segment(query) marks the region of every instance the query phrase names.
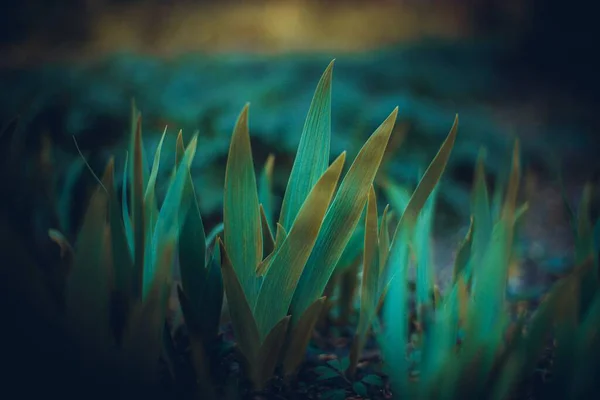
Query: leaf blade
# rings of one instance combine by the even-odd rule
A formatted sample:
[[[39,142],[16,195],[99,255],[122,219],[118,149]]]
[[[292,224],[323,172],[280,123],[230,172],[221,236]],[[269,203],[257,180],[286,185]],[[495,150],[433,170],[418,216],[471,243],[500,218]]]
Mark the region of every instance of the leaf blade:
[[[279,221],[283,227],[289,230],[292,224],[310,191],[328,167],[330,152],[331,120],[331,85],[334,62],[333,60],[326,69],[319,81],[309,108],[308,114],[305,122],[297,152],[284,196]]]
[[[379,167],[397,117],[398,108],[395,108],[392,112],[370,137],[362,148],[345,176],[325,217],[323,227],[297,288],[292,301],[292,321],[303,313],[309,305],[321,296],[359,220],[367,200],[369,191]]]
[[[224,243],[228,254],[230,255],[233,267],[247,297],[250,304],[254,304],[258,295],[259,287],[259,281],[256,275],[256,268],[262,260],[263,245],[262,240],[261,221],[256,181],[249,134],[248,119],[249,104],[246,104],[241,112],[235,125],[230,145],[226,167],[223,211],[224,233]]]

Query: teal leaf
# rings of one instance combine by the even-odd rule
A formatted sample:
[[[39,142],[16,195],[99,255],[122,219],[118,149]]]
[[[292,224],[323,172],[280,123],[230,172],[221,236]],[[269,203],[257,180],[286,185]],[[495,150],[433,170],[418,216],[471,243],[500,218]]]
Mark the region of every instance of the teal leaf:
[[[262,253],[263,249],[261,220],[256,180],[249,134],[248,119],[249,104],[246,104],[239,116],[234,129],[229,150],[225,175],[225,181],[223,211],[224,233],[224,242],[227,253],[231,260],[233,267],[250,305],[255,304],[260,286],[260,281],[256,275],[256,268],[262,260]]]
[[[317,86],[312,100],[301,136],[299,145],[285,193],[280,214],[279,222],[288,232],[304,201],[313,187],[329,165],[331,126],[331,86],[334,61],[332,61],[323,74]]]
[[[339,260],[351,237],[359,221],[365,206],[370,189],[378,170],[397,117],[398,109],[397,107],[376,130],[362,147],[341,183],[326,215],[321,231],[297,288],[292,301],[292,317],[294,323],[313,302],[322,295],[332,275]]]
[[[355,393],[356,393],[362,397],[365,398],[368,396],[368,391],[365,385],[361,382],[355,382],[352,386]]]
[[[371,374],[366,376],[361,379],[362,382],[367,384],[379,387],[383,387],[383,380],[380,376],[373,374]]]

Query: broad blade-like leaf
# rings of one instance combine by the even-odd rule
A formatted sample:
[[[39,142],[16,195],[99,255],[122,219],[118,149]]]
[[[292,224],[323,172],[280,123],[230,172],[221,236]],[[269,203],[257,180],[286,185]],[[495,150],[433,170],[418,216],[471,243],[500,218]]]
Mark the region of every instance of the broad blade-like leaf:
[[[236,123],[230,145],[225,175],[224,204],[223,208],[224,230],[224,242],[237,276],[250,304],[254,304],[258,295],[259,286],[260,282],[256,275],[256,268],[262,260],[262,235],[258,196],[248,128],[248,104],[246,104]]]
[[[408,278],[409,252],[408,244],[410,236],[409,230],[405,227],[400,231],[396,240],[396,244],[389,256],[388,265],[395,267],[387,271],[395,277],[390,279],[389,290],[384,307],[384,319],[387,325],[383,336],[380,340],[382,355],[391,374],[390,379],[392,387],[397,393],[407,393],[409,382],[409,366],[410,362],[406,356],[405,348],[409,334],[409,313],[407,307],[409,295],[406,282]]]
[[[261,343],[258,328],[249,303],[241,285],[234,270],[224,245],[220,239],[218,239],[224,288],[229,306],[229,311],[231,318],[235,335],[240,349],[249,363],[253,363],[256,359],[259,349]]]
[[[263,338],[281,318],[287,315],[294,292],[320,231],[326,211],[329,205],[341,173],[346,158],[343,152],[325,172],[310,192],[285,240],[275,255],[266,274],[254,309],[254,313],[260,333]]]
[[[75,246],[75,255],[73,267],[68,276],[66,288],[66,312],[69,323],[73,326],[74,332],[84,340],[90,346],[89,350],[101,352],[108,351],[113,342],[109,313],[111,283],[109,279],[110,273],[108,266],[110,262],[107,256],[106,227],[108,198],[106,194],[102,189],[98,188],[90,200]]]
[[[182,286],[184,292],[190,301],[193,312],[199,317],[202,309],[208,305],[203,303],[203,298],[207,280],[208,271],[206,267],[206,240],[204,227],[190,175],[188,173],[187,182],[187,190],[185,192],[186,199],[181,202],[189,202],[190,206],[185,218],[181,231],[179,242],[179,262]]]
[[[280,355],[284,345],[290,320],[289,315],[280,320],[273,328],[266,337],[259,350],[255,368],[256,375],[255,380],[255,385],[256,389],[261,390],[265,387],[268,381],[273,375],[278,363],[280,359]]]
[[[284,196],[279,221],[285,229],[289,230],[310,191],[327,168],[329,163],[330,151],[331,121],[331,86],[334,61],[332,61],[323,74],[318,84],[308,112],[297,152]]]
[[[150,382],[158,378],[157,374],[162,346],[167,306],[171,285],[170,279],[176,240],[176,236],[172,236],[166,239],[163,251],[159,254],[157,269],[149,291],[144,301],[137,303],[132,312],[129,328],[126,332],[123,347],[127,356],[127,362],[132,367],[131,373],[143,381]]]
[[[293,328],[290,334],[290,338],[283,361],[284,375],[289,377],[295,374],[305,356],[305,352],[310,340],[313,331],[318,319],[321,314],[326,298],[322,297],[309,306],[299,319],[297,324]]]
[[[415,247],[417,266],[417,278],[416,282],[417,290],[417,303],[419,315],[421,317],[422,308],[431,305],[431,294],[434,289],[434,281],[435,283],[434,273],[431,262],[431,234],[433,219],[433,215],[435,208],[435,199],[437,191],[435,188],[431,195],[425,203],[424,207],[417,220],[413,242]]]
[[[363,146],[344,178],[326,215],[321,232],[296,290],[292,303],[292,316],[293,322],[323,293],[341,255],[358,223],[366,203],[369,191],[378,170],[397,116],[397,107],[371,136]]]

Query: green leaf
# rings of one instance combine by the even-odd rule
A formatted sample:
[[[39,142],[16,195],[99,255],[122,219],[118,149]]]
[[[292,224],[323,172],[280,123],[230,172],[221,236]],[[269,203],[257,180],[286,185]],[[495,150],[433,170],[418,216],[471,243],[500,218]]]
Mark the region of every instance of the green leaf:
[[[453,283],[457,284],[456,283],[462,274],[465,273],[468,264],[471,257],[471,253],[473,238],[473,218],[472,218],[466,235],[462,242],[459,245],[455,258],[453,270]]]
[[[264,337],[283,316],[287,315],[297,284],[319,234],[326,211],[329,205],[342,170],[345,159],[345,153],[342,153],[325,172],[312,189],[296,218],[289,233],[275,255],[266,274],[256,303],[254,307],[254,312],[261,337]]]
[[[417,220],[413,242],[415,247],[417,268],[416,272],[417,276],[416,282],[417,296],[417,304],[419,317],[422,318],[421,312],[425,306],[431,306],[431,294],[434,289],[434,272],[431,261],[431,234],[433,219],[433,215],[435,208],[435,200],[437,191],[435,188],[432,193],[425,203],[424,207]]]
[[[398,215],[402,215],[410,201],[411,196],[411,192],[405,187],[400,186],[393,182],[389,179],[384,179],[382,182],[382,188],[386,196],[392,207],[398,214]]]
[[[165,243],[157,261],[157,268],[149,290],[143,302],[139,301],[134,307],[131,316],[129,326],[125,333],[123,344],[127,362],[130,368],[129,374],[148,383],[153,383],[158,377],[158,369],[162,346],[168,300],[171,287],[171,275],[176,239],[176,234],[165,238]]]
[[[313,187],[328,167],[330,154],[331,118],[331,86],[334,61],[332,61],[323,74],[316,88],[308,113],[301,136],[300,141],[283,200],[279,222],[286,230],[290,229],[306,198]]]
[[[257,390],[262,390],[268,381],[273,375],[281,354],[286,337],[287,330],[289,325],[290,317],[286,316],[273,327],[266,337],[259,350],[255,368],[256,368],[257,374],[255,378],[255,386]]]
[[[150,284],[151,279],[152,281],[154,267],[152,237],[159,213],[155,196],[155,186],[160,164],[160,160],[162,147],[166,133],[165,129],[156,150],[152,167],[148,181],[146,185],[143,204],[144,204],[146,230],[145,265],[143,276],[143,292],[144,294],[146,289]]]
[[[271,230],[273,228],[274,209],[272,189],[273,185],[273,170],[275,157],[270,153],[266,161],[259,179],[259,190],[258,194],[259,198],[259,202],[263,205],[265,217]]]
[[[112,270],[114,285],[111,289],[113,292],[111,308],[112,312],[111,318],[117,341],[120,342],[134,299],[132,291],[133,287],[134,273],[134,268],[123,222],[121,208],[118,202],[116,193],[114,189],[114,160],[112,157],[109,161],[102,180],[102,185],[106,189],[108,197],[108,210],[110,237],[110,252],[112,256]]]
[[[383,381],[381,377],[377,375],[371,374],[366,376],[361,379],[362,382],[367,384],[379,387],[383,387]]]
[[[223,233],[224,228],[224,224],[222,222],[218,224],[207,234],[206,239],[206,243],[207,247],[210,247],[216,240],[219,235]]]
[[[254,304],[258,295],[260,282],[256,275],[256,268],[262,260],[263,245],[262,241],[261,222],[256,182],[248,128],[248,113],[249,105],[246,104],[237,120],[230,145],[225,174],[224,205],[223,213],[224,227],[224,243],[234,269],[246,296],[250,304]]]
[[[357,332],[359,343],[355,350],[356,354],[352,357],[353,363],[357,362],[366,340],[366,336],[371,325],[371,321],[375,313],[379,297],[380,268],[379,259],[379,243],[378,239],[377,202],[374,188],[371,186],[367,203],[367,210],[365,222],[364,250],[363,257],[363,276],[361,290],[361,297],[358,328],[357,326]],[[352,364],[351,368],[354,370],[356,366]]]
[[[220,239],[218,240],[220,250],[221,266],[224,287],[229,305],[229,310],[235,335],[240,349],[249,363],[253,363],[258,353],[261,341],[257,325],[253,315],[252,310],[234,269],[225,247]]]
[[[371,136],[364,145],[346,174],[326,215],[321,231],[295,293],[292,302],[292,319],[293,323],[323,292],[360,218],[366,203],[369,191],[379,167],[397,116],[397,107]]]
[[[206,277],[206,257],[205,236],[203,223],[194,193],[193,192],[188,195],[192,196],[191,203],[191,207],[182,226],[179,244],[179,261],[181,272],[182,286],[184,291],[191,299],[194,304],[199,304],[194,298],[199,299]]]
[[[382,216],[378,235],[379,241],[379,279],[380,279],[378,292],[381,294],[383,278],[386,272],[385,268],[387,260],[389,253],[390,244],[389,227],[389,220],[390,216],[389,209],[389,205],[386,205]]]
[[[352,386],[355,393],[356,393],[362,397],[365,398],[368,396],[368,391],[365,385],[361,382],[354,382]]]
[[[208,266],[208,275],[202,292],[203,294],[201,302],[203,309],[203,333],[206,341],[208,342],[216,338],[218,333],[220,320],[221,320],[224,292],[220,261],[220,253],[217,251],[213,251],[213,255]]]
[[[263,239],[263,255],[266,256],[270,255],[275,249],[275,241],[273,237],[265,211],[262,204],[260,206],[261,223]]]
[[[206,240],[204,228],[193,184],[189,173],[187,179],[187,189],[184,196],[188,199],[181,201],[190,203],[189,211],[185,214],[185,218],[181,230],[179,241],[179,261],[182,287],[183,291],[191,303],[192,312],[199,321],[203,320],[203,311],[208,307],[215,307],[212,303],[206,302],[206,290],[210,289],[208,276],[209,270],[206,266]],[[218,284],[219,279],[211,284]],[[220,267],[216,266],[219,271],[220,278]]]
[[[66,309],[67,321],[72,325],[73,331],[89,345],[91,351],[106,352],[113,344],[112,331],[110,325],[109,312],[111,283],[109,277],[109,262],[106,251],[107,247],[106,235],[107,205],[108,201],[106,193],[99,187],[91,198],[75,245],[75,254],[73,266],[67,278],[66,289]]]
[[[289,343],[286,347],[283,363],[284,375],[289,377],[296,373],[305,356],[305,352],[310,340],[313,331],[317,321],[323,309],[326,298],[322,296],[310,306],[299,319],[297,324],[291,330]]]
[[[132,222],[134,237],[134,264],[135,278],[133,284],[133,288],[134,298],[138,299],[142,297],[146,248],[146,229],[147,222],[145,217],[144,202],[144,176],[141,127],[141,116],[138,116],[134,132],[132,136],[132,143],[131,154],[133,154],[133,162],[131,168],[132,198]]]
[[[392,241],[392,249],[396,242],[394,237],[403,229],[405,224],[412,230],[416,222],[418,216],[430,195],[438,183],[444,171],[452,151],[456,138],[458,123],[458,116],[456,116],[454,123],[447,137],[443,143],[440,149],[425,172],[413,194],[400,219],[395,230]]]
[[[121,210],[114,187],[114,159],[111,158],[107,167],[103,184],[107,190],[109,205],[109,222],[111,233],[112,259],[115,278],[115,288],[123,295],[130,299],[133,280],[133,261],[131,257]]]
[[[341,273],[345,271],[352,266],[355,262],[361,255],[364,249],[364,226],[359,223],[355,229],[339,260],[337,263],[335,270],[335,273]]]
[[[391,275],[389,279],[389,289],[384,306],[384,319],[387,325],[385,332],[379,339],[382,353],[390,372],[390,379],[392,388],[399,393],[405,393],[409,385],[409,362],[406,357],[405,346],[408,340],[409,328],[408,330],[409,313],[407,309],[407,304],[409,296],[407,284],[409,259],[409,248],[408,244],[410,236],[407,227],[401,227],[399,235],[395,240],[397,244],[393,248],[388,259],[388,265],[394,267],[387,272]]]
[[[341,363],[339,358],[335,358],[337,359],[334,359],[327,361],[327,364],[332,368],[341,373],[343,372],[343,367],[342,369]]]
[[[131,216],[129,212],[128,193],[129,189],[128,180],[128,170],[129,154],[127,153],[125,158],[123,175],[122,192],[122,217],[124,226],[129,249],[130,255],[133,258],[135,249],[134,233]],[[134,286],[136,282],[132,282],[131,290],[134,290]],[[134,271],[135,274],[135,268]]]
[[[179,235],[181,218],[185,221],[190,208],[189,202],[183,205],[182,204],[189,177],[189,170],[196,151],[197,141],[197,136],[194,136],[186,149],[182,163],[182,167],[178,168],[175,179],[172,182],[168,189],[157,219],[152,238],[150,258],[147,265],[149,266],[145,272],[143,279],[145,283],[143,294],[147,293],[149,287],[147,283],[152,282],[154,274],[156,273],[156,260],[160,258],[167,238]]]

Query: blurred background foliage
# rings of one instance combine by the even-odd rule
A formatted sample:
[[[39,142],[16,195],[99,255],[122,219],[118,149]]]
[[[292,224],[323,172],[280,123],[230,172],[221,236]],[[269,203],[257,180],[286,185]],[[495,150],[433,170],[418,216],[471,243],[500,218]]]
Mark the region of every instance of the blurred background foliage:
[[[26,188],[12,188],[22,196],[2,199],[12,208],[47,210],[28,217],[40,232],[47,226],[57,226],[71,234],[75,231],[93,179],[84,169],[72,136],[95,171],[102,170],[110,154],[115,153],[118,165],[123,162],[131,98],[143,113],[147,153],[151,155],[166,124],[171,143],[181,128],[187,140],[198,129],[201,137],[192,175],[203,190],[199,200],[209,228],[220,221],[225,156],[235,117],[245,102],[251,102],[250,125],[257,170],[271,153],[276,154],[275,193],[282,193],[312,94],[313,83],[330,60],[337,57],[333,87],[333,130],[332,155],[346,149],[352,154],[395,104],[401,106],[396,137],[407,136],[401,148],[387,156],[384,174],[413,186],[449,129],[455,112],[461,116],[460,133],[440,195],[440,205],[448,216],[464,219],[475,159],[481,145],[488,148],[487,168],[492,183],[498,178],[516,135],[523,141],[524,169],[536,175],[537,189],[529,192],[546,199],[552,196],[546,188],[554,179],[559,159],[568,185],[577,188],[600,166],[595,153],[599,145],[597,120],[598,64],[594,42],[600,28],[582,2],[563,3],[556,0],[372,0],[366,1],[321,0],[8,0],[0,14],[0,119],[5,125],[19,115],[18,128],[8,153],[21,146],[27,165],[13,182],[45,182]],[[59,215],[48,217],[48,209],[59,208]]]

